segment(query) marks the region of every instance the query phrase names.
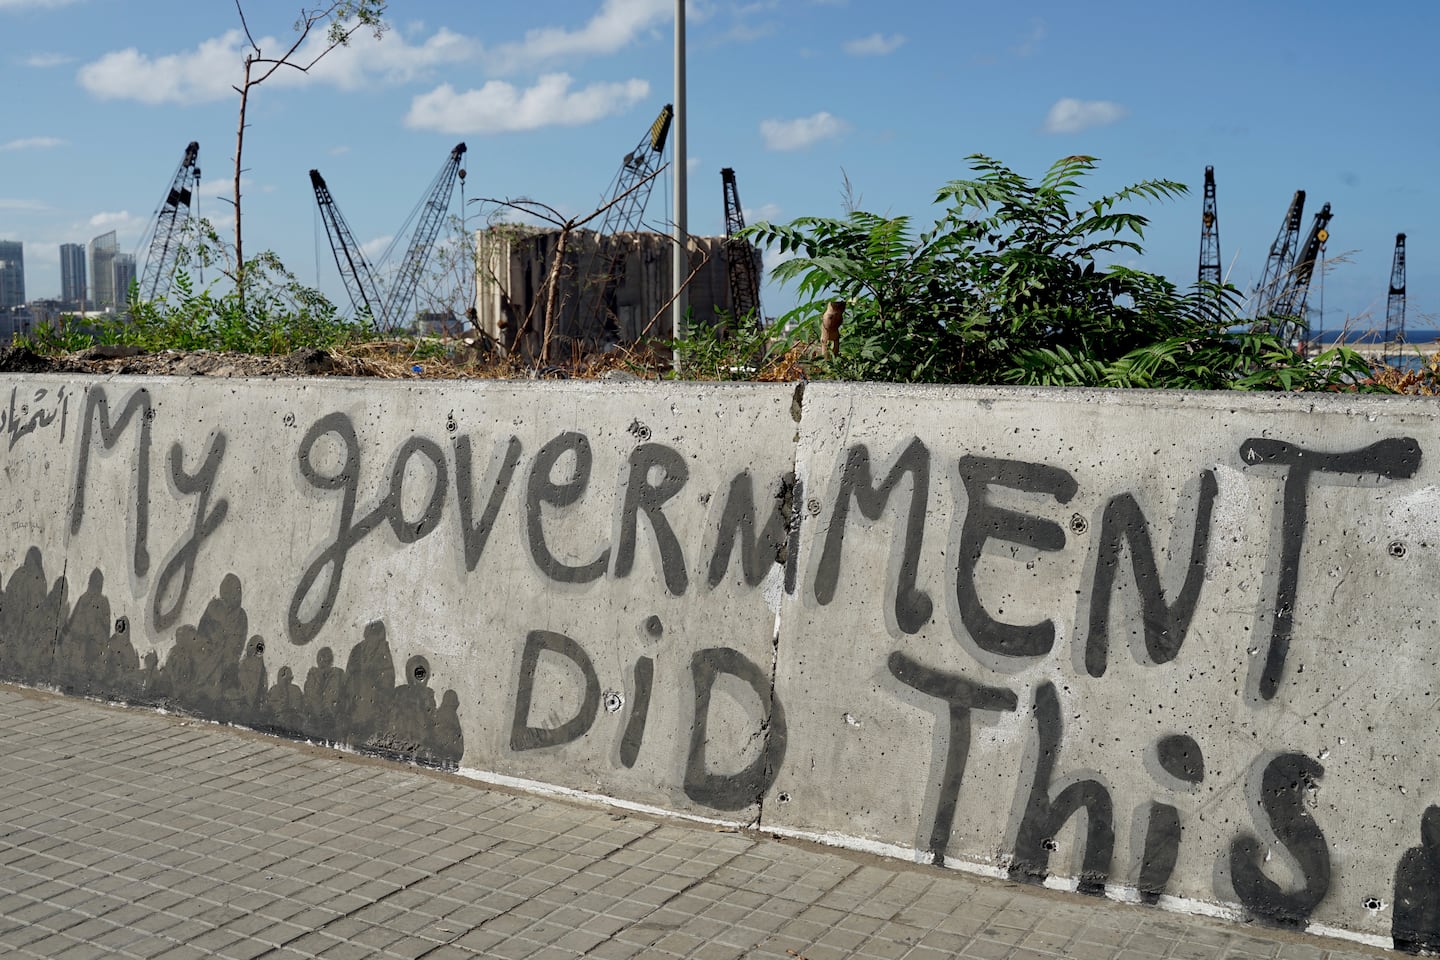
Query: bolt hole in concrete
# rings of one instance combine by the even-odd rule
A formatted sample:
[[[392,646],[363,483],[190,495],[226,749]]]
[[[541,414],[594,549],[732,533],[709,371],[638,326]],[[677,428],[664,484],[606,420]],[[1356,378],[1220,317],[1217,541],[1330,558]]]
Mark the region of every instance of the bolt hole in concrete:
[[[1407,545],[1402,541],[1397,540],[1391,542],[1388,546],[1388,552],[1391,557],[1398,559],[1404,558],[1407,553]]]
[[[780,803],[789,803],[791,800],[791,795],[787,792],[781,792],[777,798]]]
[[[115,622],[115,632],[118,634],[125,634],[128,630],[128,618],[124,617],[119,617]]]
[[[1375,897],[1368,897],[1363,900],[1363,904],[1367,910],[1374,911],[1380,911],[1384,906],[1383,901]]]
[[[1058,850],[1058,843],[1052,838],[1047,838],[1042,841],[1042,847],[1047,850],[1052,852]]]
[[[622,709],[624,705],[624,698],[618,691],[609,691],[604,694],[603,699],[604,709],[610,713],[615,713]]]

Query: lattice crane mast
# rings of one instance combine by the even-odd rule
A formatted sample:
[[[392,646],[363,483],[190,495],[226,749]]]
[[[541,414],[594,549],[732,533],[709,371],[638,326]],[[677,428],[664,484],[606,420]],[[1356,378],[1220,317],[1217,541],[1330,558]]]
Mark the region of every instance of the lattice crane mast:
[[[340,274],[357,315],[368,313],[376,323],[382,322],[383,302],[373,269],[365,258],[350,229],[335,203],[326,183],[318,170],[312,169],[309,174],[317,203]]]
[[[1283,337],[1288,339],[1307,329],[1306,312],[1309,286],[1315,269],[1321,258],[1328,235],[1328,225],[1332,217],[1330,204],[1326,203],[1314,217],[1311,229],[1272,313],[1284,326],[1277,332]]]
[[[599,231],[602,235],[638,231],[654,182],[654,175],[660,168],[662,156],[674,114],[672,104],[666,104],[634,150],[626,154],[606,196],[606,202],[616,201],[606,212]]]
[[[198,187],[201,172],[197,165],[199,145],[192,140],[188,145],[172,179],[167,193],[159,208],[149,239],[144,268],[139,285],[141,299],[152,300],[164,297],[168,290],[175,270],[180,243],[182,226],[191,214],[192,191],[189,184],[193,181]],[[121,291],[116,291],[118,297],[124,295]]]
[[[723,249],[726,262],[735,316],[739,320],[751,315],[757,325],[764,325],[760,307],[760,280],[752,245],[738,234],[744,229],[745,224],[733,168],[723,168],[721,172],[724,201],[726,239]]]
[[[1271,247],[1262,278],[1256,289],[1255,302],[1255,317],[1259,319],[1275,315],[1274,305],[1283,293],[1291,270],[1298,244],[1306,195],[1304,190],[1297,189],[1274,242]]]
[[[1398,348],[1405,343],[1406,269],[1405,263],[1406,257],[1405,250],[1406,234],[1399,232],[1396,236],[1391,276],[1387,301],[1386,324],[1384,339],[1384,358],[1387,362],[1398,353]]]
[[[620,276],[626,252],[617,246],[606,248],[604,238],[639,230],[652,191],[674,115],[673,104],[665,104],[634,150],[626,154],[602,202],[610,204],[598,229],[596,254],[601,266],[595,284],[595,312],[597,317],[604,313],[603,326],[608,335],[617,336],[619,331],[613,309],[609,301]],[[595,259],[590,258],[582,275],[582,282],[589,279]]]
[[[1219,285],[1222,279],[1215,183],[1213,166],[1206,165],[1205,171],[1200,254],[1198,272],[1199,283]]]
[[[446,213],[449,208],[457,179],[465,176],[461,164],[467,149],[465,142],[460,142],[452,149],[447,160],[428,188],[419,208],[419,219],[385,305],[382,329],[393,329],[399,326],[414,295]]]

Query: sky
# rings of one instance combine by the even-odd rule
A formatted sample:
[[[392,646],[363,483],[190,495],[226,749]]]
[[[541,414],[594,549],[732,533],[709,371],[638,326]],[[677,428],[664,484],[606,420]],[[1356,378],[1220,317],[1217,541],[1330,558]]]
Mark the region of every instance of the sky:
[[[1312,284],[1310,302],[1325,329],[1382,327],[1396,232],[1407,232],[1409,328],[1440,328],[1439,73],[1432,64],[1440,5],[1414,0],[1376,5],[1330,0],[1216,0],[1203,4],[828,0],[691,0],[687,8],[689,223],[692,234],[724,233],[720,168],[733,167],[747,222],[842,215],[847,205],[930,224],[937,188],[970,174],[967,155],[984,153],[1035,179],[1061,156],[1099,157],[1086,197],[1160,177],[1190,185],[1186,198],[1138,207],[1150,218],[1144,255],[1126,262],[1188,286],[1196,278],[1204,168],[1215,167],[1222,263],[1228,280],[1245,290],[1257,281],[1294,190],[1307,190],[1306,230],[1320,203],[1332,203],[1328,267]],[[457,142],[468,143],[465,200],[533,198],[572,216],[593,210],[663,104],[673,100],[674,0],[560,0],[531,4],[390,0],[383,37],[361,33],[306,74],[286,70],[252,92],[244,149],[243,210],[246,250],[272,249],[305,281],[346,302],[319,220],[307,171],[319,168],[358,240],[376,257],[394,238]],[[24,241],[28,298],[59,296],[58,245],[117,230],[121,250],[137,250],[189,140],[200,142],[199,214],[230,230],[239,83],[247,44],[234,3],[160,0],[0,0],[0,239]],[[293,43],[297,0],[242,0],[250,32],[267,56]],[[645,222],[663,231],[674,218],[669,170],[652,193]],[[794,293],[767,282],[763,305],[772,315],[794,304]],[[473,230],[497,212],[494,204],[467,202],[464,222]]]

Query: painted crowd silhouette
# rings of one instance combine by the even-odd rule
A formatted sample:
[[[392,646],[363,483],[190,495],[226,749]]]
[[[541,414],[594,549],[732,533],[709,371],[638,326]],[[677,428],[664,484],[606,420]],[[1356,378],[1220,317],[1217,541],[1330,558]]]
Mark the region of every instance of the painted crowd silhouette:
[[[456,768],[464,751],[456,692],[446,689],[437,704],[428,662],[423,656],[410,657],[399,680],[383,622],[371,622],[341,668],[330,647],[320,647],[302,684],[289,666],[280,667],[272,683],[265,660],[266,640],[249,632],[240,579],[228,573],[196,623],[176,627],[174,643],[162,664],[153,650],[140,657],[132,643],[128,622],[113,618],[102,572],[92,569],[85,590],[70,603],[66,577],[48,581],[39,547],[30,547],[22,563],[0,588],[0,679],[57,687],[65,692],[181,710],[210,720],[237,724],[282,735],[350,746],[359,750],[444,768]]]

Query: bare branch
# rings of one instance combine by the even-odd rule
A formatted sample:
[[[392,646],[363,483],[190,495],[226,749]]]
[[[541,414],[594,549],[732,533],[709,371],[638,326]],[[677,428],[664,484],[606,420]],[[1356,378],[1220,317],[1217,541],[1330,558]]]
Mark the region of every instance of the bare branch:
[[[245,36],[253,53],[245,56],[243,82],[234,88],[240,98],[234,159],[233,205],[235,212],[235,234],[236,282],[243,303],[245,266],[242,227],[241,177],[248,99],[252,88],[265,82],[284,66],[306,74],[335,47],[345,45],[354,33],[366,25],[375,29],[377,37],[386,29],[382,18],[387,0],[329,0],[312,8],[302,7],[294,26],[295,38],[279,57],[265,57],[248,23],[242,0],[234,0]],[[293,61],[317,25],[330,23],[328,43],[305,64]]]
[[[568,223],[560,212],[552,207],[539,201],[523,198],[512,200],[504,200],[493,198],[477,198],[469,202],[491,203],[497,206],[510,208],[553,224],[557,227],[562,228]]]
[[[260,50],[252,35],[242,6],[240,0],[236,0],[237,13],[241,21],[247,40],[252,48],[256,51],[257,57],[260,53]]]

